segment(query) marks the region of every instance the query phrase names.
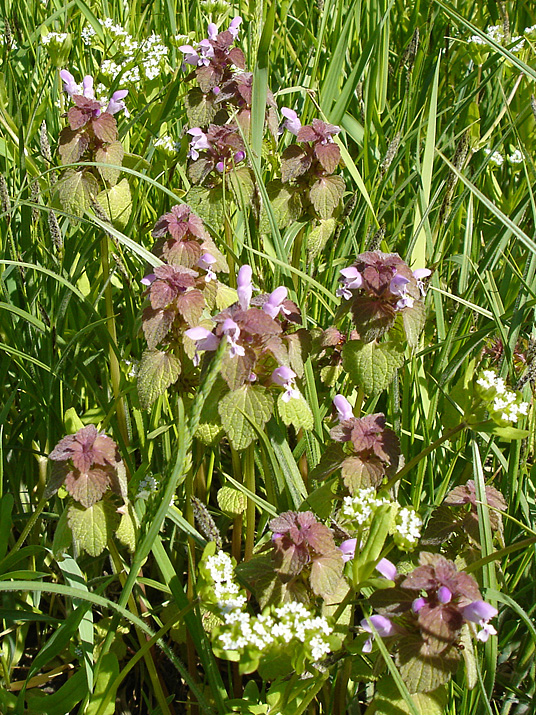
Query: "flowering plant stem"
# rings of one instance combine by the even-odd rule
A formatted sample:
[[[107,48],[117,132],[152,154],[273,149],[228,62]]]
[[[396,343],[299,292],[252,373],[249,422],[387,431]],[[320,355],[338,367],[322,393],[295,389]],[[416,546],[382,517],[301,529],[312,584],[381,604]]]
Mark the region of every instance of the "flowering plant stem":
[[[109,239],[106,233],[101,240],[101,262],[103,277],[105,284],[105,300],[108,330],[110,337],[109,355],[111,380],[120,432],[126,447],[129,443],[129,440],[125,408],[120,389],[120,370],[119,363],[116,352],[117,348],[117,337],[114,312],[109,260]]]
[[[246,519],[246,528],[245,543],[244,560],[249,560],[253,553],[255,537],[255,502],[249,497],[247,498]],[[246,448],[244,455],[244,485],[250,492],[255,493],[255,476],[254,449],[253,444]]]

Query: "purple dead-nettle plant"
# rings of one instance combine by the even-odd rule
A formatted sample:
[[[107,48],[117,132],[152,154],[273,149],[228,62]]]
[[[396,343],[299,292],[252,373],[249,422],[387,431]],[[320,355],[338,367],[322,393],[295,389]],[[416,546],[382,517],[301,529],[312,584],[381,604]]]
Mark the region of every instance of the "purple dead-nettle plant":
[[[60,70],[60,76],[63,81],[63,89],[73,100],[78,109],[84,110],[93,115],[98,117],[102,111],[112,115],[126,109],[126,105],[123,101],[128,94],[128,90],[124,89],[115,91],[110,99],[104,102],[96,101],[95,105],[89,105],[83,102],[80,106],[76,98],[83,98],[89,100],[95,100],[94,83],[93,77],[87,75],[83,78],[81,86],[77,84],[73,75],[67,70]],[[100,105],[97,108],[96,104]],[[77,115],[74,112],[73,116]]]
[[[117,221],[122,229],[131,213],[131,198],[127,179],[119,180],[124,153],[124,149],[118,137],[116,114],[126,109],[124,100],[128,90],[116,90],[110,99],[101,100],[95,98],[93,77],[86,75],[79,86],[69,70],[62,70],[60,74],[65,91],[74,103],[66,113],[68,125],[60,131],[58,151],[62,165],[75,164],[81,161],[98,163],[97,167],[66,168],[57,187],[58,197],[67,212],[80,216],[90,206],[100,206],[97,210],[112,221]],[[114,199],[107,193],[114,188]]]
[[[192,160],[188,169],[189,175],[194,183],[202,183],[214,169],[220,175],[245,160],[246,155],[244,144],[236,125],[228,124],[222,126],[211,124],[205,133],[198,126],[188,131],[192,136],[188,155]],[[211,181],[217,181],[212,176]]]
[[[424,314],[422,277],[429,274],[428,268],[413,272],[397,253],[387,254],[380,251],[372,251],[358,255],[353,265],[341,270],[341,286],[336,293],[343,298],[340,313],[351,312],[354,324],[362,341],[368,343],[379,338],[390,330],[394,325],[398,314],[401,313],[408,342],[414,343],[415,337],[420,331],[424,322]]]
[[[333,399],[339,421],[330,431],[330,437],[341,445],[337,448],[330,450],[329,455],[330,463],[329,467],[330,473],[340,468],[344,483],[352,495],[360,489],[370,487],[379,487],[384,477],[393,474],[399,467],[401,458],[399,441],[395,433],[386,426],[385,416],[380,413],[368,415],[362,418],[356,418],[353,414],[352,408],[344,396],[338,395]]]
[[[228,271],[227,263],[211,238],[202,221],[187,204],[174,205],[170,212],[160,217],[157,221],[152,233],[153,237],[158,239],[153,249],[154,253],[167,263],[195,270],[199,268],[205,271],[210,271],[211,277],[218,271]],[[203,255],[208,257],[201,261]]]
[[[223,338],[229,346],[222,359],[222,375],[230,390],[235,390],[248,383],[259,382],[267,387],[279,385],[285,388],[285,395],[300,395],[295,385],[295,379],[303,375],[303,361],[308,351],[307,335],[305,329],[295,330],[295,325],[300,323],[300,313],[295,303],[287,298],[287,289],[281,286],[269,295],[253,296],[252,269],[247,263],[239,269],[237,277],[237,302],[214,316],[212,320],[215,326],[211,332],[204,326],[195,326],[185,332],[186,337],[194,341],[196,354],[195,361],[199,363],[199,352],[213,352]]]
[[[282,112],[285,117],[283,126],[295,135],[300,145],[292,144],[282,154],[282,180],[285,182],[294,180],[303,175],[314,177],[330,175],[337,169],[340,161],[340,149],[333,139],[340,131],[340,127],[326,123],[315,118],[311,125],[302,125],[296,113],[288,108],[283,108]]]
[[[221,85],[230,75],[234,68],[245,70],[245,59],[242,50],[237,47],[231,47],[237,38],[241,22],[241,18],[237,16],[232,20],[228,29],[219,33],[216,26],[211,22],[208,27],[208,38],[204,39],[195,46],[189,45],[183,45],[178,48],[184,55],[184,61],[186,65],[190,65],[195,67],[194,73],[202,93],[206,93]]]
[[[430,675],[425,690],[433,690],[440,684],[447,681],[457,668],[461,656],[459,646],[463,626],[468,623],[478,639],[484,641],[496,633],[495,628],[488,622],[498,614],[496,608],[483,600],[477,583],[471,575],[457,569],[454,563],[438,554],[422,552],[419,557],[419,566],[408,574],[396,576],[395,587],[376,591],[369,600],[378,614],[392,621],[396,627],[395,660],[404,679],[411,679],[410,669],[418,667],[430,669]]]
[[[308,600],[312,594],[308,593],[309,587],[315,595],[327,598],[337,590],[343,581],[342,572],[344,561],[342,553],[335,544],[332,531],[318,520],[314,513],[287,511],[271,521],[269,527],[273,533],[272,538],[273,551],[272,558],[275,574],[285,586],[285,591],[288,599]]]
[[[480,533],[478,511],[478,501],[475,482],[470,479],[466,484],[458,486],[449,492],[442,503],[433,513],[428,523],[424,536],[424,542],[428,545],[436,545],[443,544],[453,539],[452,547],[458,550],[463,546],[463,542],[471,547],[475,545],[480,545]],[[501,512],[506,512],[507,504],[503,495],[494,487],[487,485],[485,489],[486,502],[489,507],[487,514],[492,531],[502,535],[502,519]]]
[[[69,494],[85,508],[90,508],[104,496],[109,488],[121,495],[118,481],[117,470],[121,462],[115,441],[103,433],[99,433],[94,425],[89,425],[80,429],[77,433],[64,437],[55,447],[49,455],[49,459],[57,463],[53,479],[57,488],[62,482]]]

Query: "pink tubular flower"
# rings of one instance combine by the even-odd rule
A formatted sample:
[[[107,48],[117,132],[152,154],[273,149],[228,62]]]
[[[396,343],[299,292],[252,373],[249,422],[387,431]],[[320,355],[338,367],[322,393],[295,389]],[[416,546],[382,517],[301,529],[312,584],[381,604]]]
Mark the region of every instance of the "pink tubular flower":
[[[496,635],[497,631],[493,626],[489,624],[489,620],[495,617],[498,613],[497,609],[490,604],[481,600],[477,600],[464,607],[462,611],[463,618],[467,621],[480,625],[483,628],[477,634],[476,638],[482,642],[486,642],[490,635]]]
[[[76,94],[80,94],[81,90],[80,86],[76,84],[74,77],[68,70],[60,70],[60,77],[63,81],[63,90],[71,97]]]
[[[209,282],[216,279],[216,275],[211,266],[218,260],[210,253],[206,252],[199,259],[197,263],[198,267],[206,271],[205,282]]]
[[[413,271],[413,275],[417,282],[417,285],[423,297],[427,294],[423,283],[423,279],[428,277],[431,275],[432,271],[426,268],[418,269]]]
[[[351,300],[352,296],[351,290],[356,290],[362,287],[363,280],[361,275],[355,266],[349,266],[351,267],[339,270],[343,277],[341,280],[342,285],[336,292],[336,296],[343,297],[347,300]]]
[[[124,99],[128,94],[128,90],[116,90],[110,99],[105,111],[110,114],[115,114],[120,111],[126,109]]]
[[[239,28],[242,22],[242,18],[239,16],[235,16],[231,22],[229,26],[228,30],[235,40],[236,40],[237,37],[239,33]]]
[[[192,328],[185,331],[185,335],[196,343],[196,350],[193,361],[194,365],[196,366],[200,363],[200,358],[198,354],[199,351],[213,351],[217,349],[219,344],[219,340],[211,331],[199,325],[198,327]]]
[[[449,603],[452,598],[452,593],[449,588],[445,586],[441,586],[437,592],[437,596],[440,603],[445,604]]]
[[[295,111],[284,106],[281,110],[281,114],[285,117],[285,121],[283,123],[283,127],[293,134],[297,135],[302,126],[300,120],[297,115]]]
[[[207,29],[208,40],[215,40],[218,34],[218,30],[217,26],[213,23],[209,23]]]
[[[237,288],[238,298],[241,309],[245,311],[248,310],[252,295],[253,289],[251,281],[252,275],[252,267],[245,263],[239,270],[237,277]]]
[[[285,392],[282,397],[284,402],[288,402],[292,399],[299,398],[300,393],[295,386],[296,373],[290,368],[286,366],[280,366],[273,371],[272,376],[272,381],[284,388],[285,388]]]
[[[199,152],[210,148],[207,136],[199,127],[195,127],[186,132],[192,136],[192,140],[190,142],[187,157],[195,161],[199,158]]]
[[[423,597],[419,597],[415,599],[414,599],[412,603],[412,609],[414,613],[418,613],[428,602],[427,598]]]
[[[240,328],[237,323],[230,318],[228,318],[223,322],[222,331],[225,336],[230,346],[230,351],[229,353],[231,357],[245,356],[245,348],[237,343],[240,335]]]
[[[342,553],[344,562],[350,561],[354,558],[356,549],[357,539],[353,538],[354,539],[348,539],[344,541],[340,544],[339,548]]]
[[[338,414],[338,418],[340,422],[352,419],[354,417],[353,412],[353,408],[347,400],[343,395],[338,394],[334,397],[333,402]]]
[[[196,48],[190,45],[183,45],[178,48],[185,55],[184,60],[185,63],[195,66],[206,66],[210,64],[210,60],[214,57],[214,50],[209,39],[205,39],[200,42]]]
[[[274,320],[280,312],[285,312],[282,304],[286,300],[288,292],[284,286],[278,286],[269,296],[267,300],[262,306],[262,310],[268,314]]]
[[[386,558],[382,558],[375,567],[378,572],[384,577],[390,580],[394,581],[397,576],[397,569],[395,565],[391,561]]]
[[[94,100],[94,78],[88,75],[84,76],[81,86],[77,84],[73,76],[69,71],[64,69],[60,71],[60,76],[63,81],[63,90],[71,97],[79,94],[87,99]],[[95,109],[95,116],[98,116],[102,110],[110,114],[114,114],[122,110],[126,110],[126,106],[123,100],[128,94],[128,90],[118,90],[113,93],[105,109],[101,101],[95,104],[100,104],[100,108]]]
[[[371,638],[367,639],[363,647],[362,651],[366,653],[370,652],[372,648],[372,644],[375,634],[374,634],[371,626],[373,626],[377,633],[381,637],[388,637],[396,633],[396,627],[388,618],[378,614],[376,614],[369,617],[369,619],[363,619],[360,624],[365,631],[372,634]]]
[[[392,294],[400,297],[396,305],[397,310],[401,310],[405,308],[412,308],[414,304],[414,298],[407,294],[407,287],[410,281],[396,272],[390,282],[390,287],[389,289]]]

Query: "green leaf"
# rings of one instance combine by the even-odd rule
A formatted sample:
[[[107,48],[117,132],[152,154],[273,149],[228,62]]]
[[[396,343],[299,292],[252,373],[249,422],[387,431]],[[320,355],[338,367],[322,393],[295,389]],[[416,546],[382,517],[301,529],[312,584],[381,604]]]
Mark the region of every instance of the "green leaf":
[[[205,94],[198,88],[192,88],[186,95],[184,99],[188,120],[191,127],[205,127],[210,124],[216,113],[215,103],[214,101],[215,97],[212,92]]]
[[[173,355],[161,351],[151,350],[146,350],[142,356],[138,372],[138,392],[141,404],[144,409],[149,409],[156,398],[163,394],[169,386],[175,383],[181,372],[181,365],[179,360]]]
[[[294,397],[285,402],[284,398],[286,393],[280,393],[278,400],[278,412],[283,422],[288,426],[291,424],[297,429],[313,430],[314,420],[312,412],[304,397],[300,393],[299,397]]]
[[[315,182],[310,190],[310,199],[316,211],[322,219],[327,219],[331,218],[335,209],[338,205],[344,193],[345,185],[343,178],[337,175],[322,177]]]
[[[479,422],[477,427],[474,428],[479,432],[487,433],[495,435],[507,441],[527,438],[529,434],[529,431],[509,426],[500,426],[491,420],[484,423]]]
[[[77,171],[73,169],[67,169],[57,186],[58,193],[61,204],[67,213],[71,213],[76,216],[82,216],[99,192],[99,185],[97,180],[93,174],[88,171]]]
[[[91,556],[95,557],[101,554],[105,547],[108,540],[114,532],[117,525],[117,514],[108,501],[103,500],[86,509],[76,503],[69,505],[67,520],[78,548],[83,549]]]
[[[333,218],[329,218],[324,220],[320,220],[308,234],[306,243],[308,260],[314,259],[324,248],[328,240],[334,233],[336,225],[336,220]]]
[[[402,312],[403,325],[408,345],[412,348],[414,348],[418,345],[418,341],[425,324],[425,318],[426,316],[424,304],[420,300],[414,301],[413,308],[405,308]]]
[[[237,205],[240,206],[246,206],[251,203],[255,189],[254,176],[252,171],[247,167],[241,167],[230,170],[225,176],[229,182]]]
[[[70,678],[55,692],[44,697],[28,694],[27,698],[29,711],[32,713],[43,713],[46,715],[67,715],[74,711],[75,706],[84,698],[87,692],[87,686],[85,673],[84,669],[80,669]]]
[[[110,221],[121,229],[125,228],[132,210],[132,200],[129,183],[125,177],[117,184],[109,189],[102,191],[97,195],[96,200],[104,213]]]
[[[102,658],[94,692],[85,712],[85,715],[112,715],[116,712],[115,707],[115,693],[110,694],[110,687],[114,682],[119,673],[119,665],[117,657],[114,653],[108,651]],[[100,709],[101,704],[106,697],[108,704],[104,709]]]
[[[410,693],[425,693],[433,691],[448,682],[452,674],[456,672],[461,656],[459,652],[455,646],[451,646],[438,655],[429,657],[421,655],[420,652],[423,642],[419,636],[404,636],[400,643],[396,654],[395,661],[399,669],[400,674]]]
[[[365,715],[411,715],[411,711],[408,706],[404,698],[401,697],[397,687],[392,678],[387,676],[379,682],[375,698],[367,710]],[[419,715],[443,715],[447,701],[447,692],[445,687],[442,686],[431,692],[427,693],[416,693],[411,696]]]
[[[101,163],[115,165],[114,167],[100,166],[98,168],[99,172],[104,180],[108,182],[112,185],[116,184],[120,174],[120,169],[115,167],[121,166],[124,155],[124,149],[120,141],[114,141],[107,145],[97,149],[95,156],[95,161]]]
[[[275,180],[268,183],[266,188],[270,201],[271,207],[279,229],[283,229],[293,222],[299,219],[303,212],[301,198],[301,192],[299,187],[285,185],[280,180]],[[270,222],[265,208],[263,207],[260,218],[259,231],[265,234],[270,234],[271,230]]]
[[[225,486],[220,488],[217,494],[217,498],[218,504],[221,510],[235,517],[240,515],[246,510],[247,504],[247,498],[243,493],[232,487]]]
[[[233,447],[237,450],[245,449],[257,436],[257,430],[262,431],[266,422],[270,419],[273,409],[273,399],[266,389],[260,386],[244,385],[237,390],[227,393],[220,402],[218,408],[223,427]]]
[[[79,417],[74,407],[70,407],[64,414],[64,423],[65,429],[67,434],[74,434],[85,426],[81,419]]]
[[[370,395],[378,393],[387,388],[392,381],[396,371],[403,363],[404,355],[397,344],[391,342],[377,343],[373,341],[367,344],[360,341],[348,341],[343,347],[342,353],[343,359],[343,366],[355,384],[362,386],[366,393]]]
[[[207,399],[204,403],[195,435],[200,441],[207,445],[211,445],[220,440],[223,433],[221,422],[218,410],[218,405],[222,395],[226,392],[226,386],[222,379],[218,377]]]
[[[326,478],[338,469],[347,456],[341,443],[334,442],[327,445],[322,454],[319,462],[309,474],[309,479],[318,480]]]
[[[56,525],[52,547],[52,551],[56,560],[60,559],[71,547],[73,539],[73,535],[68,523],[68,510],[64,509]]]
[[[210,227],[215,231],[220,230],[223,223],[224,214],[223,191],[222,186],[220,185],[210,189],[199,186],[195,186],[191,187],[184,199],[184,200],[199,217]]]
[[[127,547],[130,552],[133,553],[135,549],[136,541],[136,527],[132,516],[128,510],[128,507],[124,507],[127,509],[122,515],[119,525],[115,535],[120,542]]]

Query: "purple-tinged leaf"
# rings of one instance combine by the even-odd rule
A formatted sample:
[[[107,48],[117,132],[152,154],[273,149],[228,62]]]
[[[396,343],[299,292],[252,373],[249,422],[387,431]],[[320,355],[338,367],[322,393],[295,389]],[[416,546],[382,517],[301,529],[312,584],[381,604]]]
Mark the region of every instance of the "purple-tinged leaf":
[[[332,174],[336,170],[340,160],[340,150],[338,145],[334,143],[325,143],[327,144],[317,143],[314,148],[315,155],[324,169],[328,174]]]
[[[73,470],[68,474],[65,480],[65,487],[71,496],[85,507],[89,508],[99,501],[110,486],[111,468],[103,468],[95,467],[86,473]]]
[[[75,131],[66,126],[60,133],[59,140],[59,151],[62,164],[68,164],[78,162],[86,150],[89,144],[89,139],[85,131]]]
[[[148,306],[143,313],[142,329],[149,349],[154,349],[167,336],[176,316],[176,312],[172,309],[169,310],[161,309],[156,310]]]
[[[305,147],[301,147],[294,144],[286,148],[282,154],[281,167],[281,178],[284,184],[294,180],[308,171],[312,163],[312,156],[310,151]]]
[[[199,323],[205,304],[203,293],[196,289],[192,289],[178,296],[175,302],[178,311],[191,328],[195,326]]]
[[[246,67],[245,59],[243,51],[239,47],[234,47],[229,51],[228,56],[230,61],[237,67],[243,71]]]
[[[344,483],[352,495],[357,493],[360,489],[372,487],[376,488],[380,485],[385,474],[385,466],[375,455],[363,456],[354,455],[346,457],[341,466],[341,472]]]
[[[100,141],[107,142],[116,142],[118,135],[116,118],[107,112],[103,112],[99,117],[93,119],[91,124],[94,134]]]

